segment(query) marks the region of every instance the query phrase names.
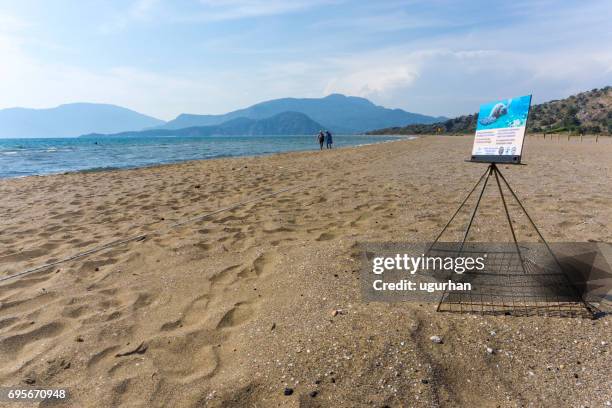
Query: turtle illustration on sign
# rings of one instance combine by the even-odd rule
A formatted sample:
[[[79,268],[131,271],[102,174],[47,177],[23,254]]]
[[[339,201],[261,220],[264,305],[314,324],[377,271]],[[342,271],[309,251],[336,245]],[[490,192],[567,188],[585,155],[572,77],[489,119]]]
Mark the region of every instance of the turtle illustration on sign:
[[[510,104],[510,100],[508,105],[501,102],[496,104],[492,109],[488,117],[478,120],[483,125],[488,125],[493,123],[503,116],[507,114]]]

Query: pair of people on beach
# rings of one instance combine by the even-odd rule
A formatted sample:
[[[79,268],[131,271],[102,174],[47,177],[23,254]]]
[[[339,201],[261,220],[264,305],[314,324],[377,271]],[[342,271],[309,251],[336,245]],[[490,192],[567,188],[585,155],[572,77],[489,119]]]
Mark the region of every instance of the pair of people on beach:
[[[321,130],[318,135],[318,139],[320,146],[320,150],[324,149],[323,148],[323,144],[326,143],[326,145],[327,149],[331,149],[333,143],[332,134],[327,130],[324,132]]]

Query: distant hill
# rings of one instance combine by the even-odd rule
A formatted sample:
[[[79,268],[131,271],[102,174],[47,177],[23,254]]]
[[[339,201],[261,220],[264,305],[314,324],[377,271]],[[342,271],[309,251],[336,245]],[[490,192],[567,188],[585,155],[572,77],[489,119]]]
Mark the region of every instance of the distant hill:
[[[194,126],[178,129],[153,129],[138,131],[123,132],[112,134],[96,134],[98,133],[84,135],[81,137],[149,137],[172,136],[181,136],[194,137],[219,135],[232,136],[277,135],[313,135],[324,127],[310,118],[306,115],[298,112],[283,112],[268,118],[258,120],[246,118],[235,118],[218,125],[204,126]]]
[[[361,133],[369,130],[392,126],[397,126],[416,123],[433,123],[445,118],[438,118],[409,112],[399,109],[389,109],[375,105],[367,99],[337,94],[332,94],[323,98],[289,98],[277,99],[259,103],[250,107],[219,115],[204,115],[182,114],[175,119],[159,127],[163,129],[178,129],[199,126],[208,126],[220,124],[236,118],[262,119],[287,111],[303,113],[322,125],[323,129],[329,129],[337,133]]]
[[[546,132],[550,133],[564,131],[591,133],[601,133],[612,134],[612,87],[608,86],[601,89],[597,89],[577,94],[561,100],[555,100],[532,106],[529,115],[527,132]],[[369,134],[451,134],[474,133],[477,122],[478,114],[471,114],[427,125],[413,125],[385,128],[369,132]]]
[[[128,130],[138,130],[163,124],[161,120],[118,106],[106,104],[82,103],[73,103],[47,109],[12,108],[0,110],[0,138],[49,137],[59,137],[76,136],[86,133],[96,132],[103,133],[110,133]]]

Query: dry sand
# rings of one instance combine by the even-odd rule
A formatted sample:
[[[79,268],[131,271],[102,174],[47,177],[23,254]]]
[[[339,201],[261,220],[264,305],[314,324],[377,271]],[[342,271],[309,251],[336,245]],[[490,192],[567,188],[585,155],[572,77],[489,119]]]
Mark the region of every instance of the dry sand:
[[[596,320],[561,318],[459,315],[435,312],[431,304],[362,303],[355,243],[363,241],[431,241],[486,166],[462,162],[469,155],[471,137],[429,137],[333,151],[278,154],[266,157],[203,161],[133,170],[32,177],[0,181],[0,276],[7,276],[126,236],[156,231],[181,220],[291,186],[294,190],[243,205],[177,228],[0,284],[0,385],[68,388],[72,395],[67,405],[77,407],[139,406],[169,406],[474,407],[600,407],[612,400],[611,365],[612,318],[606,315]],[[612,241],[612,143],[607,139],[582,143],[528,138],[524,166],[503,166],[504,172],[550,241]],[[504,225],[481,222],[474,230],[490,238],[507,232]],[[484,205],[484,214],[500,212],[493,201]],[[443,336],[443,345],[430,342],[431,335]],[[534,236],[526,227],[518,229],[519,236]],[[284,388],[293,388],[293,395],[284,396]]]

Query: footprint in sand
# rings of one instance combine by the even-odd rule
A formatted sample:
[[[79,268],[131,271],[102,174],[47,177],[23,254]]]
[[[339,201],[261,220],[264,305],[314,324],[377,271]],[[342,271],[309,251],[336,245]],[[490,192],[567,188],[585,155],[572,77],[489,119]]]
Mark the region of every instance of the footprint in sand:
[[[0,320],[0,330],[11,326],[19,320],[17,317],[10,317]]]
[[[361,213],[357,218],[352,221],[351,221],[349,225],[352,227],[356,227],[360,226],[362,222],[370,218],[371,216],[371,214],[367,213]]]
[[[65,327],[63,323],[55,321],[25,332],[5,337],[0,340],[0,364],[10,364],[18,360],[20,352],[24,349],[28,349],[28,355],[36,355],[39,353],[31,349],[37,345],[43,347],[48,346],[48,342],[44,341],[58,336],[64,331]]]
[[[228,328],[237,326],[245,322],[253,315],[254,311],[252,306],[247,302],[237,302],[231,309],[226,312],[220,320],[216,327],[218,329]]]
[[[246,266],[243,270],[238,273],[238,277],[243,278],[265,276],[269,274],[272,268],[273,263],[274,263],[277,255],[273,252],[264,252],[257,257],[250,265]]]
[[[85,305],[82,305],[78,306],[71,306],[65,307],[61,314],[62,316],[74,319],[81,317],[86,314],[90,313],[90,310],[89,306]]]
[[[233,273],[241,266],[239,265],[232,265],[212,275],[210,279],[212,285],[218,285],[216,284],[227,285],[233,283],[236,279],[237,274]]]
[[[46,292],[26,299],[14,300],[3,300],[0,304],[0,312],[7,312],[13,314],[19,314],[32,312],[44,307],[48,307],[51,303],[57,300],[57,295],[54,293]]]
[[[179,336],[161,336],[150,341],[150,354],[158,370],[170,381],[182,384],[187,384],[194,381],[212,377],[217,371],[220,365],[219,359],[215,350],[216,344],[211,344],[211,341],[220,342],[224,339],[202,330]]]
[[[137,310],[144,307],[149,306],[155,300],[155,296],[154,296],[150,293],[144,292],[140,292],[142,293],[139,293],[136,299],[132,304],[132,306],[133,310]]]
[[[92,369],[105,359],[108,357],[115,355],[116,351],[118,351],[120,347],[118,345],[114,345],[106,348],[98,352],[91,356],[87,363],[88,369]]]
[[[334,239],[337,235],[335,233],[329,232],[325,232],[321,234],[320,234],[318,238],[316,238],[316,241],[326,241]]]
[[[209,301],[209,296],[205,294],[195,298],[184,310],[182,316],[177,320],[164,323],[161,327],[161,331],[171,331],[176,329],[185,327],[187,329],[193,326],[202,327],[203,322],[207,316],[207,309]]]

